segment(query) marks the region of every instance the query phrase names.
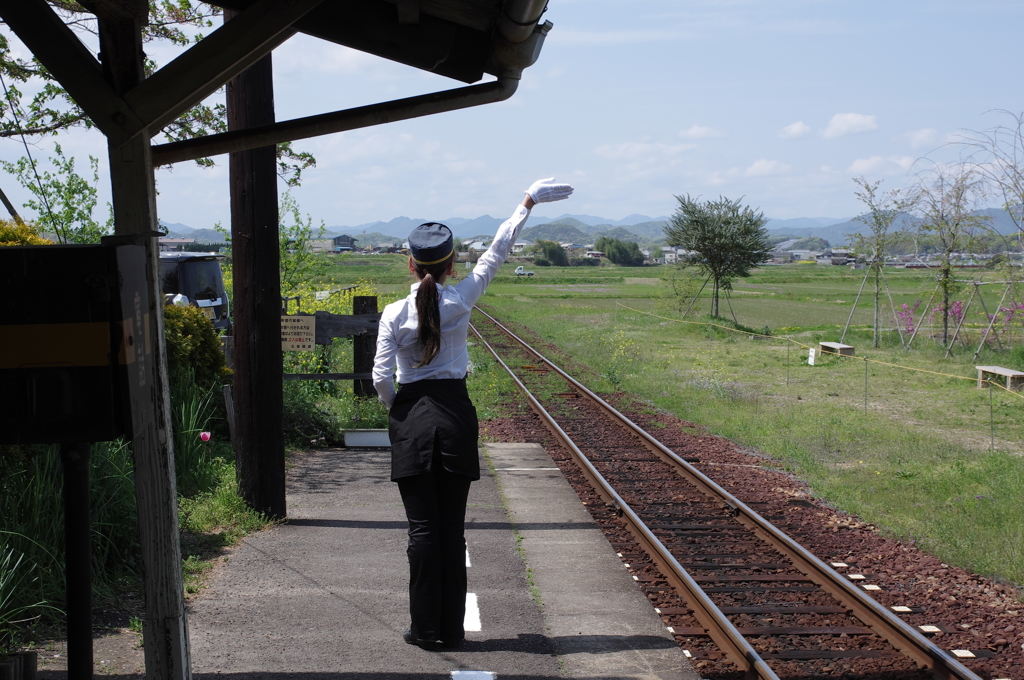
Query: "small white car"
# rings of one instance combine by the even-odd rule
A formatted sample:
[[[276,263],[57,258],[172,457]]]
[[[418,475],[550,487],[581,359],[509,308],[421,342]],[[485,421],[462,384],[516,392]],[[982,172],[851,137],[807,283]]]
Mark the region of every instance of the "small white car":
[[[526,271],[523,266],[518,266],[515,270],[515,276],[533,276],[535,272],[531,271]]]

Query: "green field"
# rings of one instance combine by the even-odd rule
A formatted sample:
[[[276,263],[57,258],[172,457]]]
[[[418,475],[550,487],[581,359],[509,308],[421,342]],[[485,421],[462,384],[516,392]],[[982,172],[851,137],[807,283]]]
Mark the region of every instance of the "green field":
[[[872,349],[870,282],[855,312],[846,342],[856,347],[855,359],[828,358],[809,367],[806,347],[823,340],[838,340],[865,272],[806,264],[766,268],[735,284],[730,304],[740,327],[771,336],[766,338],[739,332],[723,299],[722,312],[730,321],[709,319],[706,292],[683,322],[668,284],[672,267],[535,268],[535,277],[517,279],[506,264],[480,303],[493,314],[558,347],[579,378],[598,392],[621,390],[769,456],[808,482],[816,495],[893,535],[914,539],[946,561],[1019,584],[1024,583],[1024,452],[1024,398],[1000,389],[976,389],[974,364],[993,364],[1024,370],[1024,341],[1020,324],[1001,336],[1005,351],[983,347],[977,361],[973,356],[987,317],[975,314],[976,301],[966,316],[967,347],[957,344],[948,360],[930,328],[922,328],[909,351],[902,349],[885,294],[881,348]],[[330,271],[337,281],[367,279],[384,292],[401,294],[411,282],[400,255],[342,262]],[[929,272],[895,269],[885,271],[896,305],[920,302],[919,317],[935,285]],[[990,312],[998,305],[1002,286],[981,287]],[[979,278],[979,270],[969,270],[960,278]],[[985,280],[996,280],[999,274],[985,271]],[[496,382],[489,370],[478,378]]]

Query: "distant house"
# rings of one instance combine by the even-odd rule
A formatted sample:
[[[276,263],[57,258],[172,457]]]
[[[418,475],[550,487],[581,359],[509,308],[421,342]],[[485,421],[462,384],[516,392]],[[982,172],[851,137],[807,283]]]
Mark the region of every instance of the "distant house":
[[[520,253],[526,248],[535,244],[531,241],[521,240],[517,240],[513,245],[512,249],[512,253]]]
[[[481,252],[487,250],[488,244],[486,241],[479,240],[481,241],[474,241],[464,245],[468,251],[469,250]]]
[[[677,248],[670,246],[662,246],[661,248],[662,254],[661,261],[666,264],[673,264],[677,262]]]
[[[604,255],[604,253],[600,251],[589,250],[585,252],[585,257],[600,260]]]
[[[340,235],[333,238],[333,252],[349,252],[355,250],[357,239],[348,235]]]
[[[310,242],[310,250],[313,252],[335,252],[334,239],[323,239],[321,240],[314,240]]]

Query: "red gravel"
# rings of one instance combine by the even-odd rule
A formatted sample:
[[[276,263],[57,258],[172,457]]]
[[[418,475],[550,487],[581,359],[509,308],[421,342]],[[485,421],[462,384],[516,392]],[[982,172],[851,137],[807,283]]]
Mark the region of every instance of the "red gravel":
[[[982,677],[1024,679],[1024,618],[1019,614],[1024,605],[1017,590],[944,564],[913,546],[881,536],[874,528],[811,497],[805,484],[780,470],[767,458],[745,451],[730,441],[707,434],[698,427],[618,393],[605,399],[681,456],[700,458],[697,468],[771,520],[826,562],[844,562],[851,566],[838,571],[867,574],[870,582],[885,588],[871,594],[881,604],[923,607],[925,612],[900,615],[911,625],[935,625],[947,631],[934,634],[935,643],[948,650],[961,649],[992,653],[990,658],[963,659],[963,664]],[[481,425],[484,438],[493,441],[535,442],[543,445],[558,464],[640,582],[653,605],[663,608],[684,606],[651,563],[634,545],[628,532],[585,483],[568,454],[554,439],[536,415],[517,403],[509,408],[519,414],[487,421]],[[695,663],[705,677],[730,677],[735,668],[717,660],[722,656],[707,639],[679,636],[678,641],[695,656]],[[877,659],[870,677],[913,677],[917,675],[902,658]],[[815,663],[814,676],[836,677],[854,672],[846,658]],[[808,664],[773,659],[772,666],[782,677],[808,677]],[[688,614],[663,614],[666,624],[677,628],[700,627]],[[862,648],[868,637],[841,639],[846,649]],[[764,621],[733,616],[736,625],[765,625]],[[824,625],[850,625],[842,615],[824,621]],[[573,400],[562,407],[571,411],[581,408],[582,400]],[[799,593],[801,603],[827,605],[835,602],[808,602],[808,593]],[[771,641],[754,646],[770,654]],[[866,677],[862,665],[856,666],[856,677]],[[757,561],[774,562],[773,558],[760,556]],[[820,618],[805,625],[823,625]]]

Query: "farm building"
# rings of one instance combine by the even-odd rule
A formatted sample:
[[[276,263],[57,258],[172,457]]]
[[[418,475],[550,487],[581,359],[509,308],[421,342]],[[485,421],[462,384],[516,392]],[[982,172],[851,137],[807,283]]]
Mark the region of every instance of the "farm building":
[[[357,239],[348,235],[340,235],[333,238],[333,252],[346,252],[355,250],[356,247]]]

